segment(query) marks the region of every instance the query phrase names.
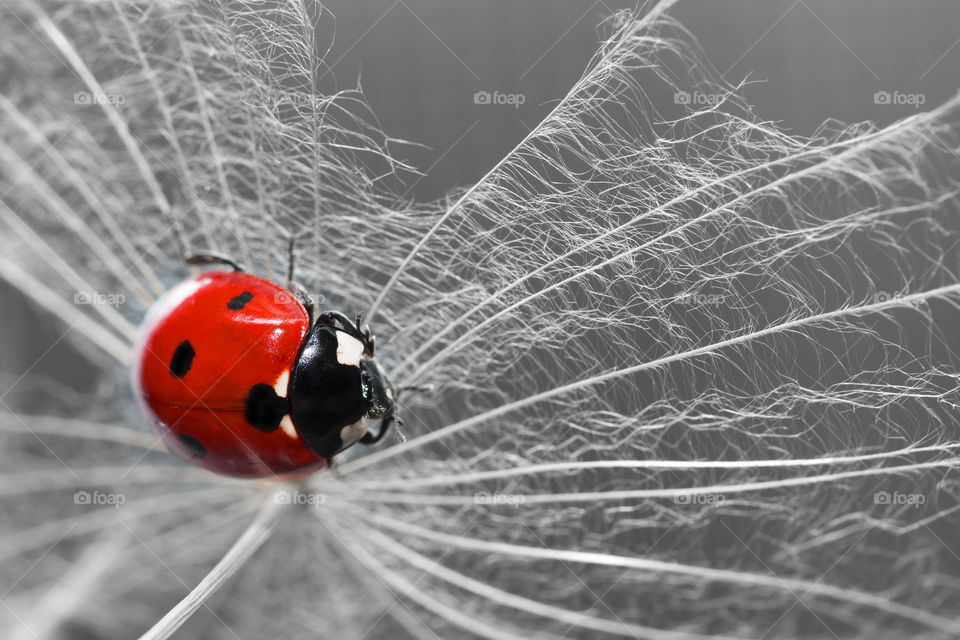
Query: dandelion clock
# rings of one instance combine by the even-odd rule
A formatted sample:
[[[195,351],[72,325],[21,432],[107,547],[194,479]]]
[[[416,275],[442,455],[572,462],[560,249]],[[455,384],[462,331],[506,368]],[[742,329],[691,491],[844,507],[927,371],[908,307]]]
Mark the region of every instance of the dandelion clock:
[[[3,367],[0,509],[0,622],[3,638],[68,640],[195,638],[956,638],[960,633],[958,358],[960,310],[960,104],[890,91],[876,99],[910,109],[905,117],[887,125],[826,123],[807,137],[762,118],[701,50],[670,1],[606,15],[597,52],[580,77],[470,183],[429,199],[409,190],[422,173],[357,87],[331,88],[333,14],[313,2],[10,2],[2,10],[0,101],[0,277],[8,289],[4,347],[44,343],[33,365]],[[488,91],[473,95],[478,108],[526,109],[524,94]]]

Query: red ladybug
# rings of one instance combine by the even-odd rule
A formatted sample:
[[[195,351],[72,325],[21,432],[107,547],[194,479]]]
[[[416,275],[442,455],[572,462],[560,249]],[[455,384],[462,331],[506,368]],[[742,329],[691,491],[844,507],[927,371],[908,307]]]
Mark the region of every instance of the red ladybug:
[[[133,374],[135,391],[147,416],[170,450],[194,463],[221,474],[239,477],[299,476],[325,467],[334,455],[359,441],[367,444],[379,441],[396,419],[395,393],[373,356],[375,341],[369,331],[339,312],[324,312],[312,323],[312,308],[300,302],[294,293],[268,280],[241,272],[210,271],[198,274],[176,285],[156,303],[145,319],[137,345]]]

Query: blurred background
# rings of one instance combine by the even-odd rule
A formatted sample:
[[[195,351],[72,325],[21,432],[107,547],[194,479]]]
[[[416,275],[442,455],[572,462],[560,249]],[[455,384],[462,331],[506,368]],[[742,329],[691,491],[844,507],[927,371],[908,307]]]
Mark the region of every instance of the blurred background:
[[[343,89],[359,80],[387,134],[426,146],[422,150],[407,150],[406,157],[427,174],[410,192],[420,198],[436,198],[454,186],[472,184],[523,138],[579,77],[607,30],[597,25],[619,11],[636,7],[638,3],[615,0],[490,0],[483,2],[432,0],[334,0],[324,3],[336,17],[336,41],[330,55],[331,71]],[[781,122],[789,131],[809,135],[827,118],[848,122],[872,119],[883,125],[916,111],[915,101],[900,98],[903,104],[876,104],[873,98],[878,91],[904,95],[923,94],[921,108],[937,104],[960,89],[960,2],[946,0],[686,0],[672,13],[694,34],[717,69],[732,83],[747,79],[752,83],[745,92],[761,117]],[[521,104],[475,104],[474,96],[477,91],[523,96]]]
[[[483,2],[436,0],[331,0],[324,3],[336,19],[323,26],[322,38],[335,34],[324,84],[346,89],[360,85],[386,134],[415,144],[395,144],[393,152],[425,174],[407,186],[406,198],[429,200],[477,180],[522,139],[578,79],[612,25],[597,26],[637,3],[612,0],[490,0]],[[699,40],[713,64],[730,82],[749,81],[745,94],[760,115],[798,134],[809,135],[826,119],[852,122],[869,119],[883,125],[939,103],[960,89],[960,3],[950,0],[686,0],[673,12]],[[63,393],[83,392],[103,381],[90,378],[84,354],[78,353],[61,323],[55,323],[0,283],[0,395],[14,408],[30,402],[30,387],[17,381],[28,372],[62,384]]]

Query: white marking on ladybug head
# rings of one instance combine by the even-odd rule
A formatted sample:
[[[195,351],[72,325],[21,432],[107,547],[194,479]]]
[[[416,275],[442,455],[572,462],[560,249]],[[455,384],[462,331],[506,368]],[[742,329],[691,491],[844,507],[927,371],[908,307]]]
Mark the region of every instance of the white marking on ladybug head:
[[[294,439],[299,437],[297,432],[292,421],[290,414],[285,414],[280,423],[281,428],[287,436]]]
[[[340,364],[359,367],[361,357],[363,356],[364,347],[362,343],[351,335],[341,331],[337,331],[337,359]]]
[[[345,448],[354,443],[364,436],[367,432],[367,428],[363,420],[362,420],[346,426],[341,429],[341,434],[342,447]]]
[[[278,377],[273,386],[276,393],[279,397],[284,398],[287,396],[290,376],[290,369],[287,369]]]

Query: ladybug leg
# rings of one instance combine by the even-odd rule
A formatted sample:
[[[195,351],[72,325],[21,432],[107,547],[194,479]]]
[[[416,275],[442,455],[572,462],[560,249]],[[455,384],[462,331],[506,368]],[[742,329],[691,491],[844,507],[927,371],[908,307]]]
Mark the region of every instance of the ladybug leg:
[[[394,387],[394,391],[397,396],[402,392],[407,393],[407,392],[414,393],[432,393],[436,390],[436,386],[432,384],[423,384],[421,385],[411,385]]]
[[[392,425],[400,442],[406,442],[406,437],[399,428],[405,424],[398,414],[398,405],[395,404],[392,412],[386,416],[381,421],[380,428],[375,435],[368,432],[358,441],[362,444],[367,445],[374,444],[380,441],[390,429]],[[413,385],[404,387],[392,387],[394,395],[394,399],[398,400],[401,392],[408,391],[420,392],[425,391],[431,392],[435,389],[434,385]]]
[[[380,441],[389,430],[391,426],[395,424],[400,425],[404,424],[402,421],[397,415],[395,410],[394,412],[386,416],[381,420],[380,429],[376,435],[369,433],[366,434],[358,441],[362,444],[367,445],[374,444]]]
[[[327,459],[327,468],[328,472],[334,474],[332,475],[338,479],[344,477],[341,471],[341,466],[336,455],[335,455]]]
[[[357,312],[354,327],[361,340],[364,344],[366,350],[372,358],[374,356],[376,339],[367,323],[361,327],[362,314],[358,313]]]
[[[288,241],[288,270],[287,275],[286,288],[295,294],[299,301],[303,304],[307,311],[310,321],[310,326],[313,326],[313,319],[315,309],[313,299],[304,285],[295,279],[296,254],[296,242],[299,236],[291,235]]]
[[[189,254],[184,257],[184,261],[187,265],[194,266],[203,266],[215,264],[229,265],[235,272],[243,272],[244,268],[227,256],[217,252],[205,251]]]
[[[394,404],[393,411],[381,420],[380,429],[376,435],[369,433],[365,434],[358,442],[367,445],[379,442],[390,429],[393,426],[398,439],[402,442],[406,442],[406,437],[400,429],[404,424],[403,420],[399,417],[398,405]],[[424,386],[393,387],[394,399],[398,400],[401,391],[422,390],[433,390],[433,385],[422,385]]]

